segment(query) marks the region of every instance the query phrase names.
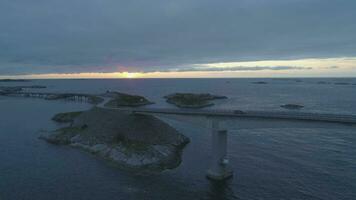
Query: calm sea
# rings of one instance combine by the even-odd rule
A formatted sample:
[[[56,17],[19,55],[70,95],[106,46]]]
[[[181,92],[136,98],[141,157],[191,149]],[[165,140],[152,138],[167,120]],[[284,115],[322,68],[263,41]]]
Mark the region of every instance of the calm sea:
[[[0,200],[24,200],[29,199],[40,200],[73,199],[77,200],[106,199],[228,199],[343,199],[351,200],[356,199],[356,127],[351,125],[301,122],[244,120],[226,119],[225,124],[229,131],[229,153],[230,164],[234,171],[234,178],[224,183],[215,183],[207,180],[204,176],[209,165],[210,151],[210,133],[199,123],[205,119],[187,119],[161,118],[189,137],[192,142],[184,149],[182,165],[175,169],[153,174],[142,174],[119,169],[111,163],[79,150],[63,146],[55,146],[38,139],[41,130],[57,129],[59,125],[50,120],[54,113],[90,109],[90,104],[63,101],[47,101],[40,99],[0,97]],[[37,80],[21,83],[0,83],[0,86],[25,85],[44,85],[49,88],[37,91],[99,93],[111,90],[142,95],[155,102],[154,107],[174,107],[165,102],[162,96],[175,92],[205,92],[228,96],[228,100],[217,100],[214,108],[250,110],[281,110],[280,105],[289,103],[305,105],[304,112],[356,114],[356,79],[133,79],[131,80]],[[254,84],[259,81],[267,82],[267,84]]]

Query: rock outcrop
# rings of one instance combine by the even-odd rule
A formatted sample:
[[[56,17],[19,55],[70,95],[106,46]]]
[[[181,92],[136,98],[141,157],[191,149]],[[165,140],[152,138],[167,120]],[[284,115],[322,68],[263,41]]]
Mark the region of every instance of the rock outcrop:
[[[78,112],[74,112],[60,113],[56,114],[52,119],[54,121],[60,123],[72,123],[76,117],[77,117],[81,114],[83,113],[80,111],[76,111]]]
[[[68,127],[62,128],[55,131],[47,133],[39,137],[49,142],[55,144],[68,145],[81,148],[94,154],[107,159],[113,161],[121,166],[136,169],[143,169],[158,170],[171,169],[179,166],[181,159],[181,153],[183,148],[189,141],[189,139],[164,122],[152,116],[136,114],[95,107],[90,110],[84,112],[75,117],[72,124]]]

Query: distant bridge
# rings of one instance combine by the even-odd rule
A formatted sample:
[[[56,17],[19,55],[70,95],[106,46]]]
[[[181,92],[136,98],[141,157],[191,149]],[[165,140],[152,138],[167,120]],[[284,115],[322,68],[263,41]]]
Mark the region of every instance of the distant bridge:
[[[333,123],[356,124],[356,115],[323,114],[299,112],[295,111],[294,112],[270,111],[249,111],[213,109],[181,109],[159,108],[134,108],[130,107],[110,108],[105,107],[100,105],[100,107],[107,109],[143,114],[148,114],[152,115],[157,114],[170,115],[174,115],[197,116],[206,117],[208,126],[212,135],[212,156],[211,165],[207,173],[207,177],[214,180],[223,180],[232,177],[232,170],[228,167],[227,148],[227,130],[221,129],[219,123],[227,117],[229,118],[268,119],[298,121],[303,121],[322,122]]]

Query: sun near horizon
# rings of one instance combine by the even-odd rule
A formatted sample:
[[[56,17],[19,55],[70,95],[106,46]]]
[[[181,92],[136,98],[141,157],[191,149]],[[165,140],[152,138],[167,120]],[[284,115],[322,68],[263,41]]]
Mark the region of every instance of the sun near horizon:
[[[122,72],[119,77],[119,78],[123,78],[132,79],[141,77],[142,75],[141,73],[133,72],[135,73],[127,72]]]

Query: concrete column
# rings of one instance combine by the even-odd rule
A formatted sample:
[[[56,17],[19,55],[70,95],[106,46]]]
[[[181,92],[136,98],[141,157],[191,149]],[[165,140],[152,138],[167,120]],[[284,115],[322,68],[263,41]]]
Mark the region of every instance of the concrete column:
[[[215,180],[224,180],[228,178],[232,177],[233,174],[231,169],[228,167],[227,148],[227,130],[223,130],[219,128],[219,123],[217,119],[210,118],[209,121],[209,128],[212,134],[212,154],[210,167],[207,173],[207,177],[210,179]]]

